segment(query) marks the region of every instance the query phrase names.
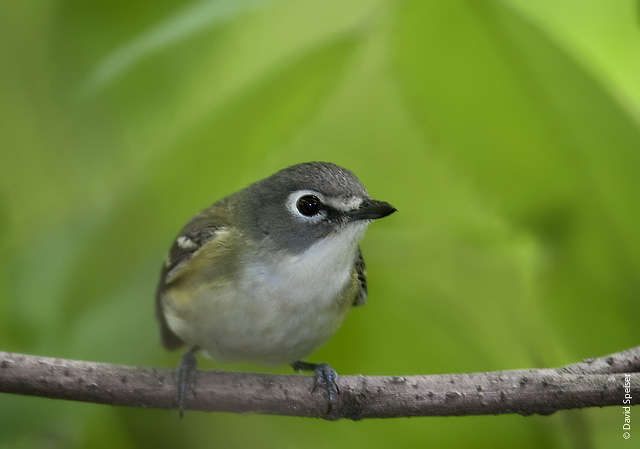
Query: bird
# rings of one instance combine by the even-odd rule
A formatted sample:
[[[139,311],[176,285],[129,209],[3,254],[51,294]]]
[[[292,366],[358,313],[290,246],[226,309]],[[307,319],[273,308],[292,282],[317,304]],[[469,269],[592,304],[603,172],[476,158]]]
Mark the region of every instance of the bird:
[[[368,225],[374,220],[390,215],[398,209],[386,202],[372,199],[363,185],[351,171],[329,162],[306,162],[287,167],[215,202],[192,217],[177,235],[163,263],[156,292],[155,311],[162,344],[168,351],[187,346],[177,369],[176,403],[182,417],[187,392],[194,384],[197,351],[218,362],[246,362],[263,367],[289,365],[296,371],[313,371],[314,377],[313,392],[318,384],[324,384],[328,397],[326,414],[331,412],[335,396],[339,391],[336,372],[326,363],[311,363],[302,360],[334,335],[351,307],[364,305],[367,298],[366,270],[359,244]]]

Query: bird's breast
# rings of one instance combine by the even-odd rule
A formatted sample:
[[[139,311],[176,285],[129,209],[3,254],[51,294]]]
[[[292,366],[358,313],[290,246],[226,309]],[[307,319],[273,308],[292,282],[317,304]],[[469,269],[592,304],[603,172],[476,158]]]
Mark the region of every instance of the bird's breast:
[[[357,287],[357,280],[353,268],[358,242],[364,230],[356,227],[349,232],[327,237],[298,255],[281,252],[251,253],[240,262],[236,274],[230,282],[211,281],[210,288],[204,289],[193,304],[188,323],[183,322],[189,334],[185,340],[200,347],[215,360],[231,362],[240,361],[264,365],[282,365],[303,358],[327,340],[338,328],[353,303]]]

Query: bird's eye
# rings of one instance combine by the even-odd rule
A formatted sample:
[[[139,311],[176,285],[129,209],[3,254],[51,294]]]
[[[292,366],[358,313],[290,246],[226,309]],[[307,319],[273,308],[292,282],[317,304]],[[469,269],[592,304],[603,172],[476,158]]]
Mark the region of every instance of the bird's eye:
[[[298,211],[303,215],[310,217],[316,215],[320,212],[321,208],[321,203],[318,197],[314,195],[304,195],[297,200],[296,205]]]

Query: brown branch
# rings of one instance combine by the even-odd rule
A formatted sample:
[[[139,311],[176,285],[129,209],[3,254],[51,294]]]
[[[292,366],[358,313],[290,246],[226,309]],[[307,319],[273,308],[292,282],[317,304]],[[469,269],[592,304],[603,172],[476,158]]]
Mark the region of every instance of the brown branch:
[[[524,415],[535,414],[549,414],[562,409],[622,405],[625,395],[623,386],[627,375],[633,390],[631,404],[640,403],[640,346],[628,350],[555,369],[535,369],[462,374],[406,376],[340,376],[339,381],[340,394],[336,397],[331,415],[324,415],[327,399],[321,388],[311,394],[312,377],[305,376],[213,371],[197,371],[195,395],[187,395],[186,410],[221,411],[315,417],[333,419],[346,418],[351,419],[420,416],[454,416],[516,413]],[[174,370],[128,366],[50,358],[0,352],[0,392],[123,406],[175,409],[175,391]]]

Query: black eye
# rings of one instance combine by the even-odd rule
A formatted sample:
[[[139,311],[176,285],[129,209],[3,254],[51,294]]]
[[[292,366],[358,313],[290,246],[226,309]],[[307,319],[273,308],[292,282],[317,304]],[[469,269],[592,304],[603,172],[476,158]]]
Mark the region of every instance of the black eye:
[[[308,216],[312,216],[316,215],[320,212],[321,206],[320,199],[313,195],[304,195],[297,200],[296,206],[299,212],[303,215]]]

